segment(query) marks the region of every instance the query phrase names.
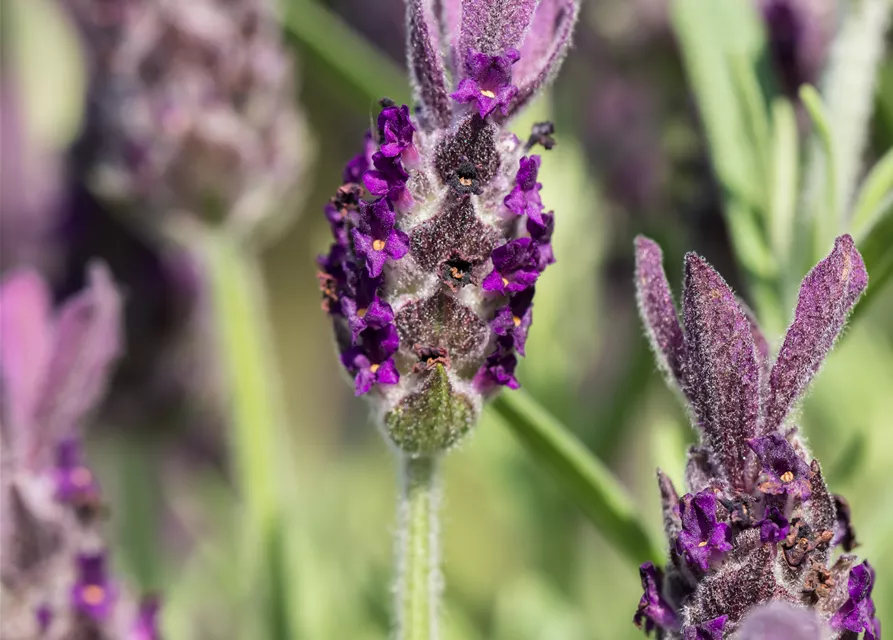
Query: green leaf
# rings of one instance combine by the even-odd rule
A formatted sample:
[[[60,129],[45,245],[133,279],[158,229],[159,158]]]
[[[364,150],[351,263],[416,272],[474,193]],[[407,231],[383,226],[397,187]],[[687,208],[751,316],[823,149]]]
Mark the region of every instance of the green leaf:
[[[388,97],[400,103],[409,101],[410,95],[408,82],[405,74],[362,35],[343,22],[338,16],[314,0],[281,0],[284,8],[284,28],[292,34],[343,81],[370,100],[377,101],[383,97]]]
[[[639,509],[624,488],[607,467],[587,450],[578,439],[526,393],[520,390],[500,394],[490,406],[525,446],[536,464],[551,472],[567,492],[568,497],[590,518],[603,536],[617,549],[635,563],[650,561],[661,565],[664,559],[663,544],[654,540],[643,524]]]
[[[860,241],[882,217],[885,213],[889,213],[891,208],[893,195],[893,149],[890,149],[874,166],[864,181],[860,190],[853,210],[850,231],[856,240]]]

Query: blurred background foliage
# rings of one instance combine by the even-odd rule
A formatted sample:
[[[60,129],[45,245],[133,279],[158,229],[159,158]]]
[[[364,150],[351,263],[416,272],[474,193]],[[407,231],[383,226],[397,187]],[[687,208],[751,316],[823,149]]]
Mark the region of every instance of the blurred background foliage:
[[[89,201],[79,151],[89,117],[90,70],[65,4],[47,0],[4,0],[2,269],[35,264],[49,276],[60,296],[79,287],[83,262],[94,254],[107,259],[128,298],[129,353],[90,441],[92,456],[110,494],[117,565],[137,586],[164,593],[166,636],[173,638],[239,638],[277,606],[285,629],[278,637],[371,639],[388,637],[396,480],[392,457],[340,370],[319,303],[314,258],[328,243],[322,207],[338,184],[342,165],[357,151],[381,96],[405,101],[402,0],[280,0],[284,41],[296,59],[296,96],[308,123],[298,142],[312,160],[295,194],[277,201],[281,216],[294,217],[263,250],[261,275],[267,294],[252,299],[272,320],[272,335],[264,338],[275,360],[287,418],[274,443],[282,455],[267,461],[281,504],[281,529],[269,540],[277,578],[246,573],[236,558],[246,551],[238,534],[246,520],[229,457],[226,400],[214,378],[220,353],[203,336],[206,316],[220,308],[208,302],[208,278],[197,256],[152,242],[143,230]],[[541,279],[534,326],[519,377],[527,391],[560,419],[628,486],[646,526],[657,532],[661,520],[653,469],[658,465],[680,481],[686,444],[695,438],[682,411],[657,374],[637,319],[632,284],[632,237],[643,232],[663,243],[670,280],[679,290],[683,252],[696,250],[717,267],[779,337],[792,310],[791,288],[815,260],[784,254],[785,283],[766,304],[760,249],[740,246],[742,234],[730,212],[739,204],[723,185],[723,163],[744,162],[703,98],[710,87],[683,62],[714,15],[673,15],[666,0],[589,0],[584,3],[574,47],[554,88],[513,125],[523,137],[533,121],[555,120],[559,145],[543,158],[543,198],[557,212],[556,265]],[[642,637],[630,621],[640,594],[637,568],[616,552],[520,445],[495,412],[487,411],[474,437],[447,458],[443,526],[446,638],[512,640]],[[893,425],[893,286],[879,291],[836,349],[805,403],[800,423],[834,490],[849,499],[862,555],[878,569],[875,599],[882,623],[893,621]],[[758,82],[790,100],[794,136],[806,141],[813,125],[797,94],[800,84],[818,82],[829,55],[838,4],[832,0],[755,0],[754,23],[724,25],[738,39],[756,38]],[[872,100],[865,159],[872,162],[893,147],[893,52],[886,46]],[[883,238],[876,253],[883,260],[893,252]],[[734,154],[711,164],[710,149]],[[747,110],[741,99],[719,106]]]

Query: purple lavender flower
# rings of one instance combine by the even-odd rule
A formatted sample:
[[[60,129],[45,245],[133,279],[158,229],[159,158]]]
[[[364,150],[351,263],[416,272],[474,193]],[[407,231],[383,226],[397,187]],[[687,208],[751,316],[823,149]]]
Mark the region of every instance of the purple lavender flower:
[[[763,519],[759,520],[756,524],[760,529],[760,541],[763,543],[777,543],[786,539],[790,530],[790,524],[780,508],[776,505],[772,505],[767,508]]]
[[[839,629],[878,635],[870,589],[874,578],[867,564],[855,566],[856,557],[844,554],[832,562],[831,547],[853,537],[847,512],[838,515],[840,500],[828,491],[818,461],[812,460],[796,429],[784,423],[833,345],[850,312],[867,285],[867,272],[851,237],[840,236],[831,253],[804,278],[793,321],[775,361],[754,318],[739,302],[723,279],[701,257],[686,255],[681,321],[663,270],[661,249],[646,237],[636,239],[636,280],[640,312],[661,370],[686,399],[702,442],[690,450],[686,478],[689,491],[680,501],[670,479],[658,473],[665,525],[671,552],[665,579],[646,585],[645,601],[670,603],[674,617],[653,621],[665,638],[676,640],[696,638],[815,638]],[[776,627],[782,635],[765,635]]]
[[[709,489],[694,495],[688,494],[683,497],[680,503],[680,513],[682,528],[676,539],[676,552],[685,558],[689,564],[705,572],[732,548],[729,540],[731,531],[728,524],[716,521],[717,497]]]
[[[667,630],[678,629],[679,624],[677,614],[664,598],[661,592],[661,586],[663,582],[663,572],[649,561],[640,566],[640,575],[644,593],[640,600],[637,611],[634,617],[634,623],[648,634],[656,628]]]
[[[880,640],[880,622],[875,616],[875,608],[871,595],[875,578],[875,574],[868,562],[864,562],[852,568],[849,575],[847,587],[849,597],[843,605],[834,615],[831,619],[831,625],[834,629],[850,631],[857,633],[865,631],[865,640]]]
[[[0,575],[3,581],[3,628],[24,630],[25,638],[41,632],[67,638],[126,638],[117,611],[126,611],[132,604],[125,589],[118,586],[106,573],[104,552],[96,553],[97,543],[102,539],[99,483],[81,455],[80,435],[89,417],[102,400],[114,364],[121,352],[121,298],[105,265],[94,263],[89,269],[87,289],[67,300],[54,313],[47,284],[34,271],[13,271],[0,286],[0,378],[2,382],[0,464],[4,470],[0,484],[0,537],[3,549]],[[56,596],[70,593],[70,600],[63,605]]]
[[[72,589],[72,601],[75,608],[82,613],[95,620],[103,620],[109,617],[114,607],[117,597],[117,586],[109,580],[106,569],[106,556],[105,551],[91,554],[81,554],[77,559],[77,581]]]
[[[160,640],[161,636],[158,620],[161,603],[158,597],[151,596],[143,599],[139,606],[136,618],[131,631],[127,640]]]
[[[688,626],[683,629],[683,640],[723,640],[724,632],[728,617],[724,615],[701,624]]]
[[[500,108],[503,115],[507,115],[512,99],[518,94],[518,87],[511,84],[512,75],[511,66],[518,61],[520,54],[516,49],[508,49],[501,55],[488,55],[470,48],[466,55],[464,72],[466,76],[459,84],[456,92],[450,96],[459,103],[476,102],[481,118],[487,118],[495,109]]]
[[[568,46],[578,10],[577,0],[448,0],[439,12],[425,0],[407,0],[409,70],[414,84],[415,110],[385,99],[365,148],[345,169],[345,181],[365,187],[354,199],[351,185],[343,185],[325,208],[335,241],[327,255],[319,259],[323,306],[332,316],[342,362],[354,377],[357,394],[369,394],[379,405],[379,413],[394,444],[413,454],[441,452],[456,443],[476,422],[482,400],[501,386],[519,387],[515,371],[532,320],[533,286],[542,271],[555,261],[551,243],[555,213],[545,213],[537,180],[541,157],[527,155],[533,142],[554,146],[552,123],[537,123],[528,146],[507,130],[506,125],[555,76]],[[395,330],[397,343],[384,349],[379,339],[371,349],[364,336],[390,331]],[[421,431],[416,426],[422,422],[436,426]]]

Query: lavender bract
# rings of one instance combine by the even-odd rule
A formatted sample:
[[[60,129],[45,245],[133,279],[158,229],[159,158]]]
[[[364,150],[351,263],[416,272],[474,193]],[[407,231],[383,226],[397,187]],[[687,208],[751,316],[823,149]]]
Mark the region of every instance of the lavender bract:
[[[869,640],[881,637],[871,598],[874,575],[867,563],[856,566],[856,557],[845,553],[832,561],[831,550],[837,543],[849,552],[854,540],[845,501],[830,494],[817,461],[811,458],[796,428],[785,423],[842,329],[847,317],[867,285],[867,272],[850,236],[839,236],[830,255],[813,268],[803,281],[794,317],[775,362],[771,362],[767,343],[752,315],[736,298],[724,280],[700,256],[687,254],[681,320],[674,304],[658,245],[642,236],[636,239],[636,280],[640,312],[660,368],[688,402],[692,419],[701,436],[701,444],[691,448],[685,478],[690,492],[680,500],[668,477],[658,472],[670,556],[664,579],[651,578],[633,621],[667,639],[702,640],[792,638],[855,639],[862,631]],[[659,576],[649,564],[641,570]]]
[[[80,442],[80,428],[99,404],[106,390],[112,367],[121,352],[121,299],[104,264],[90,266],[88,287],[53,312],[50,289],[36,272],[23,270],[11,273],[0,286],[0,374],[3,414],[0,423],[2,478],[0,486],[0,539],[3,551],[0,573],[3,637],[11,640],[71,638],[135,639],[130,630],[137,617],[137,604],[109,577],[101,524],[103,509],[100,485],[84,459]]]
[[[325,208],[335,241],[327,255],[318,259],[325,310],[332,316],[342,362],[354,379],[357,394],[372,397],[392,442],[411,454],[432,454],[449,449],[475,424],[483,399],[501,386],[518,387],[514,372],[532,321],[534,285],[542,271],[555,260],[551,246],[555,215],[545,212],[537,180],[541,157],[527,153],[538,140],[548,149],[554,144],[550,123],[537,124],[528,146],[505,129],[505,124],[545,86],[561,64],[578,10],[576,0],[503,2],[498,0],[451,0],[442,4],[439,17],[431,0],[407,1],[409,67],[414,83],[415,109],[383,99],[376,129],[367,136],[364,149],[344,168],[345,183]]]

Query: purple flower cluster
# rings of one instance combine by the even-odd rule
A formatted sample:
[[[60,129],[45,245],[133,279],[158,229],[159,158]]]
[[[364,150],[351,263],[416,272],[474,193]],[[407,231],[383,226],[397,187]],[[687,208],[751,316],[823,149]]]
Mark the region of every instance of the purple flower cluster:
[[[15,637],[84,637],[156,640],[160,637],[155,620],[141,622],[142,636],[129,627],[144,618],[139,606],[109,577],[100,527],[103,509],[101,487],[82,454],[78,428],[103,397],[113,365],[121,351],[121,301],[107,268],[97,263],[90,268],[88,287],[53,313],[50,290],[40,276],[30,270],[11,273],[0,286],[0,376],[3,393],[2,467],[4,471],[0,488],[0,536],[4,552],[0,569],[4,585],[3,628],[18,633]]]
[[[505,124],[545,86],[561,64],[578,11],[576,0],[523,0],[512,3],[490,0],[448,0],[438,16],[428,2],[413,0],[407,3],[409,63],[415,90],[416,109],[384,100],[373,131],[367,134],[363,150],[344,168],[344,183],[324,209],[335,241],[318,262],[324,309],[333,317],[341,361],[354,379],[356,394],[374,397],[393,441],[408,451],[448,449],[475,421],[483,398],[501,386],[516,387],[517,354],[523,355],[532,317],[534,285],[545,268],[555,261],[551,244],[555,214],[545,211],[537,179],[542,158],[528,153],[534,142],[552,148],[552,125],[538,123],[527,145],[505,129]],[[396,433],[421,412],[445,419],[444,434],[421,446],[416,436]],[[456,82],[451,93],[446,74]]]
[[[789,417],[839,335],[850,312],[867,285],[867,271],[851,237],[840,236],[831,253],[804,278],[793,320],[774,363],[758,324],[717,272],[695,253],[686,255],[681,322],[663,269],[661,249],[642,236],[636,240],[636,281],[640,312],[660,368],[686,400],[702,441],[690,450],[685,479],[689,492],[680,499],[670,479],[658,472],[670,556],[665,576],[649,563],[641,567],[645,592],[633,620],[637,625],[663,638],[691,640],[760,640],[767,637],[812,638],[881,638],[871,596],[874,574],[867,562],[857,565],[851,551],[855,541],[845,501],[829,492],[817,460],[811,458],[795,427],[786,425]],[[840,545],[845,553],[832,560],[833,546]]]

